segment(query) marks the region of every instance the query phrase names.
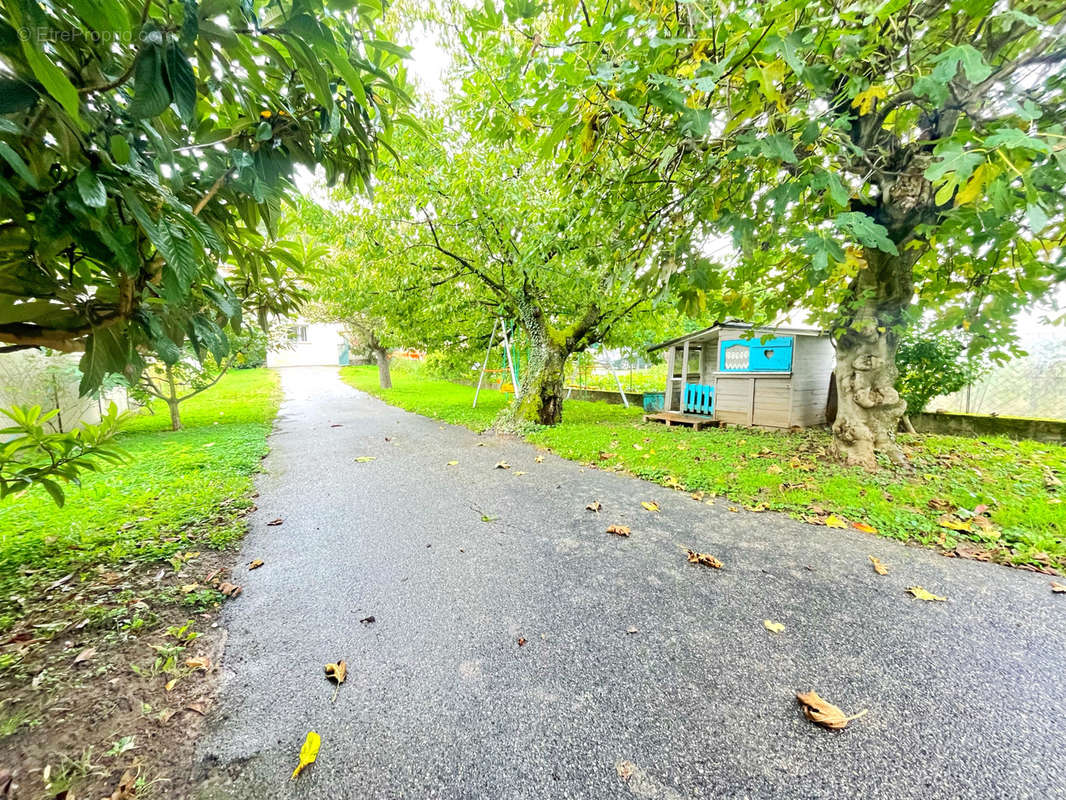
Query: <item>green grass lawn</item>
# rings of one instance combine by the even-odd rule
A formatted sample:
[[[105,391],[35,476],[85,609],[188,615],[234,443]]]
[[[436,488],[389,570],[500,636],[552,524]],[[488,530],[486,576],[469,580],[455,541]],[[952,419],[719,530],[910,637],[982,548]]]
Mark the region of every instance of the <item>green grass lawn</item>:
[[[130,454],[130,461],[97,474],[86,473],[82,487],[68,486],[66,506],[58,509],[41,488],[0,503],[0,631],[11,627],[22,607],[12,597],[31,596],[69,572],[78,575],[125,566],[134,561],[162,561],[206,546],[223,547],[243,535],[242,513],[251,506],[252,478],[267,450],[266,439],[280,399],[277,374],[265,369],[231,371],[214,387],[182,404],[183,431],[169,431],[169,415],[164,404],[158,404],[154,414],[142,413],[128,423],[118,442]]]
[[[778,510],[816,524],[875,529],[878,534],[999,562],[1066,569],[1066,506],[1061,502],[1065,490],[1048,477],[1066,481],[1066,447],[999,437],[973,438],[927,435],[900,435],[900,440],[911,461],[910,471],[886,466],[876,474],[832,462],[827,456],[830,433],[817,429],[798,434],[733,428],[696,431],[641,422],[641,409],[572,400],[564,403],[564,421],[557,427],[531,430],[526,439],[566,458],[624,472],[681,490],[704,493],[716,502],[757,511]],[[341,371],[346,382],[407,410],[480,430],[488,429],[510,396],[483,390],[477,410],[470,408],[474,388],[421,376],[417,369],[394,369],[392,390],[379,390],[376,367],[350,367]]]

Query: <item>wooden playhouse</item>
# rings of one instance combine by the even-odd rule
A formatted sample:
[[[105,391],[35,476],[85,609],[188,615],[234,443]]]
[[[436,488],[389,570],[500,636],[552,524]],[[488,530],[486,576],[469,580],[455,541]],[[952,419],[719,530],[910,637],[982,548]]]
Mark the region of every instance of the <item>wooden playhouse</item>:
[[[646,408],[645,420],[663,421],[667,424],[687,424],[697,428],[725,424],[779,428],[808,427],[826,424],[830,403],[832,376],[835,366],[835,350],[828,335],[818,329],[794,327],[756,328],[744,323],[726,322],[649,347],[649,352],[667,349],[667,380],[661,408]]]

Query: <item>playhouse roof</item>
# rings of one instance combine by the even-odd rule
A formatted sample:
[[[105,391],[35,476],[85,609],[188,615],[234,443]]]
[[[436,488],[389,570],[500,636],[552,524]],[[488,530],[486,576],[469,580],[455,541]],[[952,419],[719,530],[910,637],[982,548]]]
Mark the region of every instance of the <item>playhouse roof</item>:
[[[738,329],[773,334],[819,336],[823,336],[827,333],[820,329],[808,326],[776,325],[755,326],[741,321],[730,320],[718,322],[704,329],[688,333],[683,335],[654,345],[647,348],[647,352],[653,352],[670,346],[693,341],[701,341],[709,337],[713,333],[725,329]]]

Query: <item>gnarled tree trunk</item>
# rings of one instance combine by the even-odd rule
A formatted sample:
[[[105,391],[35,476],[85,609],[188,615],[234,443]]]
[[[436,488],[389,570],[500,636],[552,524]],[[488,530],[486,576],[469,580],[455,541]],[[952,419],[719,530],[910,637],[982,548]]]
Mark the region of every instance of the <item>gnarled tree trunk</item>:
[[[520,378],[521,393],[515,404],[513,416],[516,421],[550,425],[558,424],[562,419],[566,360],[569,354],[562,348],[543,340],[534,344],[526,366]]]
[[[907,405],[894,386],[898,377],[896,360],[899,338],[897,333],[904,321],[904,313],[912,298],[911,260],[868,248],[866,252],[867,263],[852,283],[850,299],[844,303],[849,315],[838,322],[837,359],[836,373],[838,406],[833,429],[835,454],[849,464],[877,469],[876,453],[883,453],[896,463],[904,463],[903,454],[894,439]]]

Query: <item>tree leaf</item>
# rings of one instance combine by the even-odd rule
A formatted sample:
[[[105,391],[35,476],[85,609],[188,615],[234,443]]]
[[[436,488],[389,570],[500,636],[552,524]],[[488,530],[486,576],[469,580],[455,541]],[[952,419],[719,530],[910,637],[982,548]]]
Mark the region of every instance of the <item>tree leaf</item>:
[[[855,529],[863,532],[872,534],[877,532],[876,528],[864,522],[855,522],[851,522],[851,527]]]
[[[314,763],[317,757],[321,744],[320,736],[315,731],[309,731],[300,750],[299,763],[292,773],[291,780],[295,780],[306,767]]]
[[[255,559],[248,564],[248,570],[254,570],[259,568],[264,565],[264,561],[261,559]]]
[[[165,63],[167,84],[174,103],[182,120],[191,128],[196,123],[196,111],[197,89],[195,75],[191,65],[182,50],[174,44],[167,47]]]
[[[641,506],[646,510],[650,512],[660,512],[660,507],[658,503],[654,501],[642,501]]]
[[[868,557],[871,562],[876,573],[880,575],[887,575],[888,571],[887,566],[875,556],[871,555]]]
[[[610,525],[606,530],[607,533],[624,537],[628,537],[630,535],[631,531],[629,527],[621,525]]]
[[[163,56],[159,45],[149,45],[140,51],[135,67],[134,78],[134,96],[128,108],[130,115],[135,117],[150,118],[161,114],[171,103],[171,94],[163,75]]]
[[[586,505],[585,509],[591,511],[598,512],[602,510],[602,504],[598,501],[592,501]]]
[[[825,518],[825,525],[831,528],[844,529],[848,527],[848,523],[836,515],[830,514]]]
[[[373,461],[377,457],[369,456],[361,456],[354,459],[355,463],[365,463]]]
[[[948,601],[946,597],[935,595],[931,593],[919,585],[908,587],[906,591],[912,594],[915,598],[929,602],[943,602]]]
[[[19,154],[5,142],[0,141],[0,154],[20,178],[30,186],[36,190],[39,186],[36,178],[29,169],[28,166]]]
[[[90,167],[86,167],[79,172],[75,182],[82,201],[88,206],[98,208],[106,206],[107,202],[106,188]]]
[[[797,692],[796,697],[802,708],[805,716],[811,721],[821,726],[835,730],[844,729],[848,723],[863,716],[867,713],[866,708],[854,715],[848,716],[838,707],[821,698],[814,690],[806,693]]]
[[[686,552],[689,563],[693,563],[702,565],[716,569],[721,569],[723,565],[721,561],[709,553],[700,553],[687,548]]]
[[[763,619],[763,626],[769,631],[776,634],[782,633],[786,628],[784,624],[767,619]]]

